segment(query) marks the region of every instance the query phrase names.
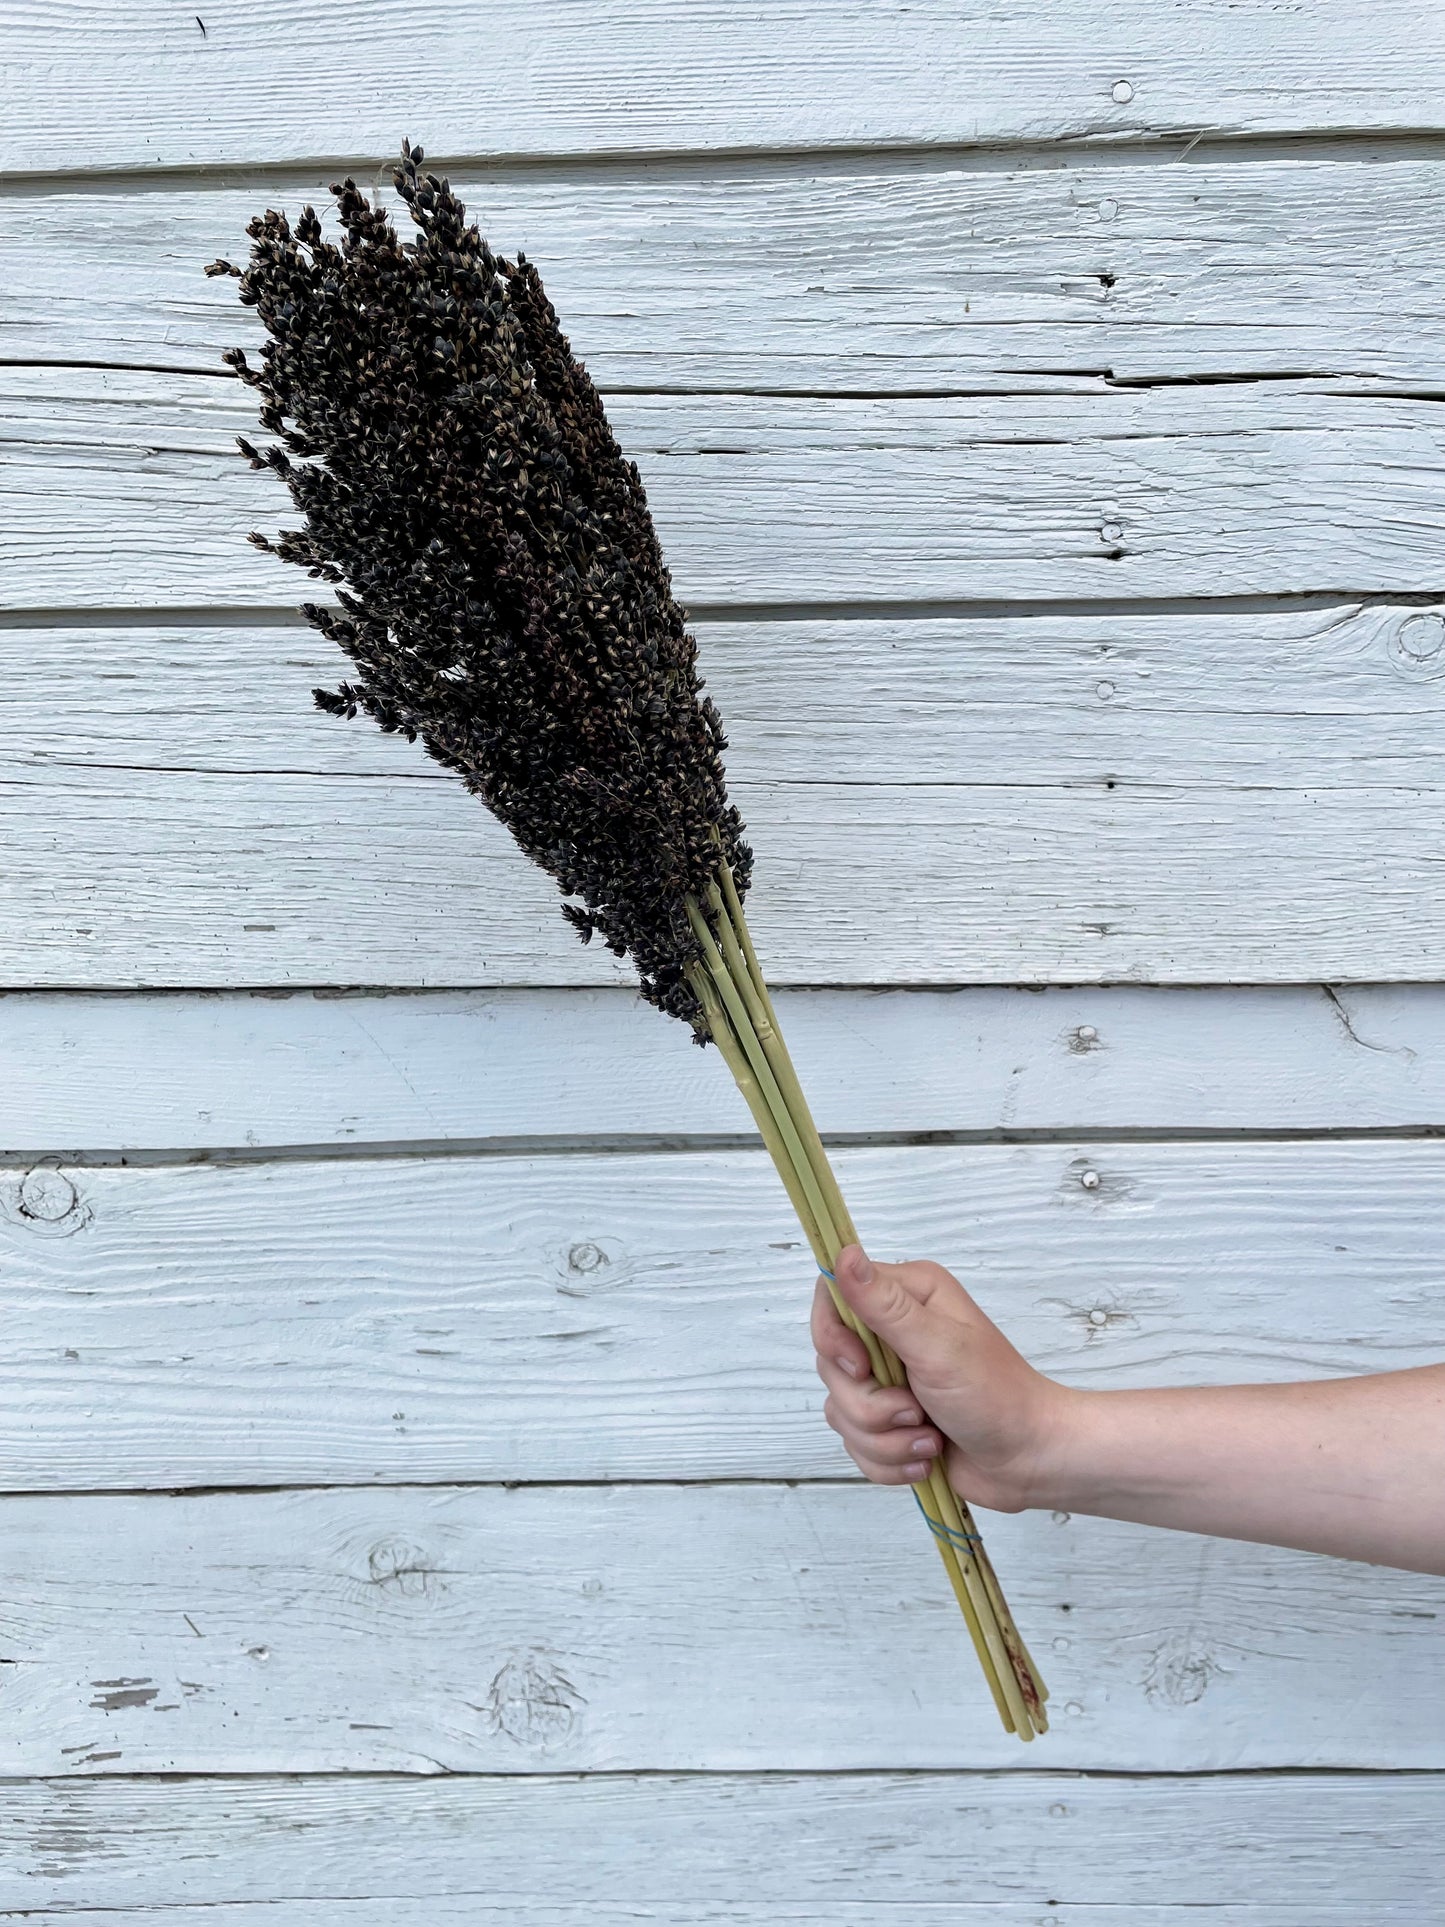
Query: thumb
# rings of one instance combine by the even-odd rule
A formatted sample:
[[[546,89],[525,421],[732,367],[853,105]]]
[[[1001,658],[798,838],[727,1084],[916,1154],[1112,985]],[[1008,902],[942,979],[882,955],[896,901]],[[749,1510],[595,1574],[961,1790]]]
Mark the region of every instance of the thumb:
[[[925,1304],[910,1290],[903,1279],[907,1266],[874,1263],[857,1244],[844,1247],[836,1260],[835,1277],[842,1298],[873,1332],[886,1341],[906,1364],[928,1351],[929,1335],[934,1323]]]

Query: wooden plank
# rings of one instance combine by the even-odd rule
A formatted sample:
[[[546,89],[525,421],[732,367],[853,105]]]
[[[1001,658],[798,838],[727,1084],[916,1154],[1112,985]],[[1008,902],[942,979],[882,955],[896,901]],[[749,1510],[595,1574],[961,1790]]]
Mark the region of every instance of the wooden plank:
[[[1445,175],[1437,158],[1330,155],[1223,159],[1206,143],[1182,166],[1119,165],[1103,153],[1040,164],[994,154],[712,161],[641,169],[453,168],[453,181],[501,251],[524,250],[539,263],[574,345],[605,388],[853,390],[1097,388],[1103,369],[1122,379],[1306,375],[1442,385],[1441,313],[1445,282],[1435,241],[1445,210]],[[261,333],[229,282],[204,280],[201,264],[243,250],[245,223],[260,206],[328,205],[328,173],[257,177],[247,185],[123,184],[31,191],[0,235],[0,332],[8,361],[91,362],[218,371],[221,349]]]
[[[471,1927],[472,1922],[529,1923],[536,1927],[737,1927],[814,1921],[808,1899],[760,1904],[748,1893],[718,1904],[679,1899],[665,1910],[613,1897],[558,1907],[548,1895],[538,1900],[539,1911],[518,1912],[515,1903],[498,1904],[489,1893],[439,1900],[429,1894],[376,1901],[358,1900],[264,1900],[227,1906],[226,1927],[411,1927]],[[1156,1906],[1109,1905],[1107,1909],[1059,1902],[1044,1916],[1029,1902],[989,1903],[988,1920],[1000,1927],[1057,1927],[1058,1922],[1094,1923],[1111,1927],[1195,1927],[1198,1904],[1187,1901]],[[1266,1900],[1233,1910],[1240,1927],[1355,1927],[1357,1901],[1338,1909],[1327,1898],[1300,1906]],[[830,1905],[829,1919],[840,1927],[871,1927],[875,1921],[956,1921],[977,1918],[966,1901],[945,1903],[949,1911],[940,1915],[934,1902],[919,1899],[901,1916],[885,1906],[841,1900]],[[154,1910],[123,1905],[118,1908],[46,1911],[47,1927],[137,1927],[157,1921]],[[1391,1898],[1372,1904],[1372,1923],[1406,1922],[1419,1918],[1415,1900]],[[215,1914],[202,1907],[166,1906],[164,1927],[215,1927]],[[34,1913],[5,1911],[0,1922],[33,1921]],[[620,1885],[621,1868],[610,1867],[609,1876]],[[576,1853],[574,1844],[558,1842],[558,1850]],[[739,1848],[740,1864],[746,1864],[747,1848]]]
[[[1359,867],[1375,897],[1393,893],[1352,810],[1355,796],[1422,862],[1420,789],[1445,783],[1445,623],[1434,609],[1350,605],[1305,611],[995,616],[942,620],[706,623],[701,634],[710,681],[729,721],[733,778],[756,799],[758,837],[790,855],[800,832],[830,843],[837,823],[897,807],[914,821],[927,783],[962,831],[951,888],[973,898],[966,930],[940,905],[910,905],[929,919],[911,956],[888,967],[941,979],[986,975],[1091,976],[1141,968],[1165,976],[1439,973],[1428,897],[1418,892],[1406,915],[1426,929],[1431,961],[1408,966],[1391,929],[1347,921],[1351,952],[1318,942],[1318,901]],[[548,887],[415,748],[317,714],[309,690],[337,673],[339,655],[304,628],[52,628],[0,629],[0,667],[12,692],[0,779],[14,778],[15,854],[8,982],[430,981],[618,981],[608,959],[581,952],[553,909]],[[1156,798],[1188,849],[1272,833],[1257,881],[1273,916],[1286,860],[1294,871],[1300,949],[1240,956],[1230,934],[1256,879],[1216,873],[1205,886],[1219,923],[1199,927],[1194,873],[1157,840]],[[807,874],[763,863],[759,917],[774,913],[774,973],[857,981],[883,965],[876,931],[868,954],[821,951]],[[974,867],[970,843],[982,840],[1015,890],[1012,929],[986,904],[999,873]],[[414,916],[417,848],[445,858],[432,874],[456,885]],[[1073,912],[1088,929],[1082,957],[1062,928],[1082,880],[1100,899]],[[1115,913],[1121,894],[1140,919],[1171,926],[1176,956]],[[862,830],[846,897],[877,888]],[[1311,830],[1320,803],[1347,816],[1342,837]],[[1110,873],[1070,845],[1107,844]],[[123,854],[111,847],[116,809],[130,816]],[[925,880],[916,853],[886,876]],[[358,850],[336,816],[367,824]],[[892,925],[899,906],[888,898],[870,907]],[[479,902],[476,879],[491,872],[500,884]]]
[[[369,1779],[230,1782],[67,1781],[10,1787],[0,1823],[0,1902],[72,1924],[71,1908],[92,1922],[165,1920],[191,1927],[203,1907],[231,1906],[238,1922],[378,1927],[389,1921],[623,1927],[790,1927],[824,1918],[848,1927],[985,1919],[1014,1927],[1182,1927],[1199,1919],[1200,1895],[1240,1927],[1342,1927],[1416,1921],[1439,1876],[1439,1776],[1246,1775],[1137,1781],[1018,1772],[997,1775],[927,1774]]]
[[[363,995],[316,993],[10,993],[0,998],[0,1154],[226,1151],[288,1146],[593,1144],[752,1131],[731,1080],[678,1026],[663,1021],[629,991],[508,991]],[[1358,1130],[1445,1126],[1445,986],[1190,988],[1151,987],[779,992],[780,1015],[818,1122],[826,1133]]]
[[[377,1900],[263,1900],[227,1905],[226,1927],[471,1927],[471,1923],[531,1923],[531,1927],[704,1927],[778,1927],[816,1920],[807,1898],[762,1903],[748,1893],[717,1903],[679,1898],[660,1909],[653,1903],[608,1897],[558,1906],[548,1893],[539,1895],[535,1911],[530,1901],[498,1903],[488,1892],[438,1900],[429,1893]],[[1028,1900],[988,1903],[987,1919],[999,1927],[1058,1927],[1058,1923],[1093,1923],[1095,1927],[1196,1927],[1198,1903],[1187,1901],[1157,1905],[1051,1903],[1046,1915]],[[939,1902],[920,1897],[899,1914],[889,1898],[884,1904],[830,1901],[829,1920],[839,1927],[871,1927],[875,1921],[955,1922],[983,1917],[968,1900]],[[1328,1897],[1299,1906],[1266,1898],[1232,1909],[1234,1923],[1247,1927],[1356,1927],[1358,1901],[1337,1908]],[[118,1909],[46,1909],[46,1927],[155,1927],[156,1911],[122,1904]],[[1387,1899],[1371,1898],[1371,1923],[1409,1922],[1419,1919],[1416,1900],[1393,1894]],[[215,1927],[215,1914],[202,1906],[166,1905],[164,1927]],[[33,1912],[2,1912],[5,1923],[35,1920]],[[624,1884],[621,1867],[609,1863],[606,1873],[616,1887]],[[734,1849],[740,1866],[748,1863],[748,1848],[740,1842]],[[576,1854],[575,1843],[557,1840],[556,1851]],[[1272,1867],[1263,1861],[1260,1877],[1271,1878]],[[1269,1825],[1276,1817],[1269,1809],[1260,1818]]]
[[[1445,977],[1445,904],[1435,886],[1441,855],[1442,800],[1430,788],[1208,791],[1141,784],[983,787],[877,784],[862,780],[734,785],[759,859],[750,914],[768,973],[778,984],[1405,981]],[[432,781],[20,767],[0,778],[0,827],[8,857],[0,883],[0,987],[605,985],[628,981],[623,965],[574,939],[549,880],[523,860],[497,823],[453,786]]]
[[[57,1160],[6,1170],[0,1180],[0,1269],[6,1301],[6,1399],[0,1411],[0,1490],[446,1480],[847,1476],[851,1468],[817,1415],[822,1402],[805,1329],[815,1272],[772,1167],[759,1150],[683,1154],[451,1156],[91,1169]],[[1305,1143],[1133,1142],[842,1149],[837,1168],[859,1223],[879,1254],[928,1254],[952,1263],[1040,1368],[1084,1386],[1253,1381],[1398,1368],[1445,1358],[1438,1257],[1445,1242],[1445,1144],[1417,1141]]]
[[[330,1899],[323,1901],[264,1900],[227,1906],[227,1927],[407,1927],[470,1927],[473,1922],[532,1923],[532,1927],[620,1927],[759,1927],[761,1923],[814,1921],[807,1899],[771,1904],[743,1895],[719,1904],[678,1899],[668,1910],[613,1897],[558,1907],[548,1895],[538,1900],[539,1911],[518,1912],[513,1902],[500,1905],[488,1893],[438,1901],[429,1894],[376,1901]],[[1029,1902],[990,1903],[987,1919],[1001,1927],[1056,1927],[1059,1922],[1109,1923],[1109,1927],[1195,1927],[1198,1906],[1187,1902],[1146,1907],[1057,1904],[1044,1916]],[[1354,1901],[1337,1910],[1327,1899],[1300,1907],[1265,1900],[1233,1911],[1240,1927],[1355,1927]],[[870,1927],[879,1920],[956,1921],[976,1918],[967,1901],[946,1903],[949,1912],[940,1915],[934,1903],[920,1899],[901,1917],[889,1908],[843,1901],[831,1905],[829,1919],[840,1927]],[[118,1908],[46,1911],[46,1927],[154,1927],[156,1912],[123,1905]],[[164,1927],[215,1927],[215,1913],[182,1904],[165,1908]],[[1372,1908],[1372,1923],[1404,1922],[1419,1918],[1415,1901],[1389,1899]],[[33,1921],[34,1913],[4,1911],[0,1918],[5,1923]],[[608,1869],[615,1884],[621,1884],[619,1867]],[[575,1847],[558,1842],[559,1850],[575,1852]]]
[[[855,769],[874,783],[1044,784],[1189,783],[1199,788],[1348,789],[1445,785],[1445,616],[1411,605],[1347,605],[1238,611],[1229,605],[1177,614],[1098,611],[921,619],[702,622],[698,631],[709,685],[729,724],[729,771],[737,781],[830,782]],[[366,727],[350,730],[314,710],[312,687],[339,678],[345,659],[307,627],[207,625],[149,628],[18,626],[0,628],[0,671],[9,690],[0,776],[12,765],[380,775],[449,782],[410,745]]]
[[[438,1899],[428,1893],[384,1900],[265,1900],[227,1905],[226,1927],[472,1927],[473,1922],[531,1923],[531,1927],[721,1927],[777,1927],[816,1920],[807,1898],[776,1903],[758,1902],[748,1893],[720,1903],[679,1899],[661,1911],[649,1901],[636,1903],[614,1897],[559,1906],[545,1894],[531,1910],[530,1902],[498,1904],[490,1893]],[[1030,1902],[990,1902],[987,1918],[998,1927],[1058,1927],[1058,1923],[1095,1923],[1097,1927],[1196,1927],[1196,1902],[1147,1906],[1056,1903],[1045,1916]],[[1358,1901],[1337,1909],[1328,1898],[1300,1906],[1266,1900],[1232,1910],[1239,1927],[1356,1927]],[[940,1913],[935,1902],[920,1898],[899,1915],[890,1906],[841,1900],[830,1904],[829,1919],[840,1927],[872,1927],[875,1921],[956,1921],[978,1918],[966,1901],[944,1903],[948,1912]],[[155,1927],[156,1911],[122,1905],[116,1908],[45,1911],[48,1927]],[[1415,1900],[1395,1897],[1372,1903],[1372,1923],[1410,1922],[1419,1918]],[[203,1906],[167,1905],[163,1927],[215,1927],[215,1914]],[[34,1921],[33,1912],[0,1912],[4,1923]],[[619,1866],[607,1868],[614,1885],[623,1885]],[[557,1851],[576,1853],[575,1843],[557,1841]],[[747,1847],[738,1846],[739,1864],[747,1864]]]
[[[13,172],[195,165],[391,153],[406,126],[439,154],[524,155],[1086,139],[1440,128],[1445,50],[1404,0],[1378,0],[1365,33],[1349,0],[1315,0],[1306,13],[1218,8],[1203,0],[1175,0],[1166,37],[1145,0],[1096,0],[1063,13],[1039,0],[999,10],[972,0],[942,0],[884,12],[854,0],[773,0],[745,12],[672,0],[629,0],[626,6],[498,0],[481,15],[458,0],[424,9],[412,0],[353,0],[342,17],[307,0],[283,0],[240,21],[178,14],[158,0],[134,0],[89,23],[55,0],[0,9],[11,84],[0,165]]]
[[[621,440],[640,464],[682,597],[700,605],[949,599],[1177,597],[1313,591],[1439,593],[1436,527],[1445,515],[1445,421],[1432,401],[1293,391],[1284,383],[1237,387],[954,397],[616,396],[610,408]],[[0,370],[6,469],[0,496],[0,551],[10,608],[274,605],[301,600],[305,578],[245,544],[246,530],[289,520],[286,492],[235,457],[231,440],[254,421],[250,395],[233,381],[180,374],[41,367]]]
[[[946,1582],[908,1495],[856,1486],[674,1486],[344,1491],[6,1499],[0,1506],[9,1554],[0,1636],[8,1681],[0,1766],[7,1775],[323,1771],[820,1770],[1021,1766],[1018,1742],[1000,1729]],[[1049,1673],[1057,1719],[1038,1764],[1140,1772],[1288,1766],[1442,1767],[1445,1581],[1097,1521],[1036,1515],[994,1522],[991,1539],[1023,1631]]]

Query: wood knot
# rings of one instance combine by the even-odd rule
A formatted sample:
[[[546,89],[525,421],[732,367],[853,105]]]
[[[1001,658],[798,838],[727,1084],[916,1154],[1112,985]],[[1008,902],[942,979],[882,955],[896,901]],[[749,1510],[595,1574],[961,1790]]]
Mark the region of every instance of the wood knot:
[[[1389,638],[1389,651],[1392,663],[1400,674],[1417,679],[1432,679],[1445,674],[1445,615],[1432,611],[1417,611],[1403,618]]]
[[[627,1282],[630,1268],[625,1261],[624,1249],[615,1241],[598,1238],[579,1238],[563,1249],[554,1260],[557,1289],[564,1295],[572,1297],[589,1297],[599,1292],[611,1290]]]
[[[44,1159],[27,1170],[4,1198],[5,1214],[11,1221],[43,1235],[70,1236],[90,1223],[92,1214],[76,1185],[55,1159]]]
[[[1149,1656],[1142,1681],[1146,1697],[1153,1702],[1182,1707],[1197,1703],[1203,1697],[1213,1680],[1227,1670],[1196,1636],[1188,1632],[1169,1635]]]
[[[368,1578],[372,1585],[386,1592],[409,1598],[427,1596],[441,1577],[440,1571],[423,1550],[401,1539],[386,1539],[372,1546],[367,1559]]]
[[[541,1749],[553,1748],[568,1737],[586,1700],[556,1661],[544,1654],[534,1651],[514,1655],[498,1670],[491,1683],[482,1711],[492,1728],[523,1746]]]

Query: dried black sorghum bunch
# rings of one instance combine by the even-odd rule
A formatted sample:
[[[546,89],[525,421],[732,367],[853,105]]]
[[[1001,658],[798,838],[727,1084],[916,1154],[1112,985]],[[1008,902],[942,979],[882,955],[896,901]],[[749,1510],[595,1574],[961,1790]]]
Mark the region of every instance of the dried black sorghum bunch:
[[[252,220],[249,267],[216,262],[206,272],[239,275],[241,301],[256,307],[269,335],[258,370],[238,348],[223,357],[261,395],[260,423],[278,440],[261,451],[242,438],[243,455],[284,479],[306,527],[251,541],[336,587],[339,609],[307,603],[303,613],[353,659],[356,677],[315,697],[333,715],[369,714],[383,729],[416,740],[481,798],[570,899],[563,910],[586,941],[596,930],[614,952],[633,956],[646,998],[703,1030],[685,969],[698,953],[683,902],[708,888],[724,856],[744,891],[752,861],[724,787],[722,724],[696,673],[696,647],[672,591],[638,472],[620,453],[591,380],[571,352],[533,266],[495,257],[444,180],[422,171],[423,149],[404,144],[394,181],[419,233],[407,243],[350,179],[332,188],[342,236],[332,243],[309,205],[294,226],[274,210]]]

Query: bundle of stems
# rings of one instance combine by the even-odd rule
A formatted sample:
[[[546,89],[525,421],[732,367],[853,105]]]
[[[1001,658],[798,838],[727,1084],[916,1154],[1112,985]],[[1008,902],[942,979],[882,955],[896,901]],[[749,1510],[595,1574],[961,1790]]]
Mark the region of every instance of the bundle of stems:
[[[750,1108],[840,1314],[866,1345],[874,1377],[881,1386],[904,1387],[908,1379],[899,1357],[863,1323],[839,1293],[832,1276],[840,1250],[859,1240],[787,1051],[729,866],[724,859],[702,900],[690,897],[686,909],[701,953],[688,972],[712,1037]],[[968,1505],[953,1492],[941,1461],[935,1460],[916,1497],[938,1548],[1004,1726],[1025,1741],[1048,1729],[1043,1704],[1048,1695],[1014,1622]]]
[[[350,180],[333,188],[342,238],[332,242],[309,206],[295,224],[273,209],[251,221],[248,268],[216,261],[207,272],[234,275],[268,331],[260,369],[235,349],[225,359],[259,394],[268,447],[239,443],[247,460],[282,477],[306,526],[251,541],[336,587],[335,604],[303,604],[305,616],[352,659],[356,678],[315,694],[320,707],[414,739],[479,797],[564,892],[563,912],[585,942],[595,934],[636,965],[642,995],[717,1048],[743,1093],[843,1318],[863,1339],[880,1385],[906,1385],[900,1359],[856,1318],[831,1281],[839,1252],[857,1237],[788,1055],[743,912],[753,862],[724,781],[722,723],[696,672],[696,646],[673,594],[637,469],[619,451],[595,388],[568,345],[532,265],[495,257],[444,180],[422,170],[423,150],[405,145],[393,180],[419,234],[408,244]],[[970,1513],[937,1460],[916,1493],[1006,1727],[1026,1740],[1045,1729],[1044,1689],[1016,1629]]]

